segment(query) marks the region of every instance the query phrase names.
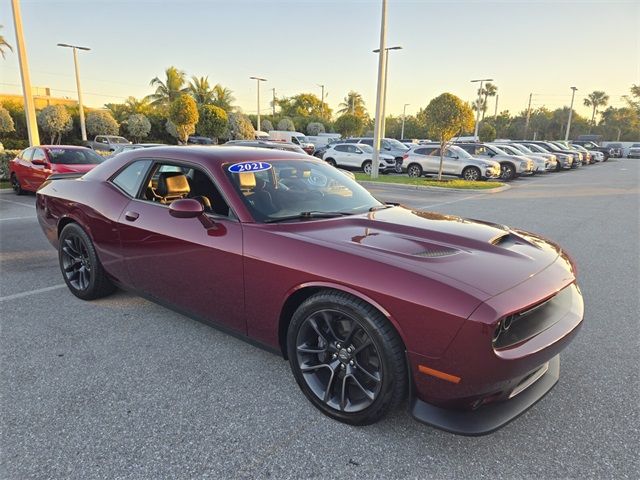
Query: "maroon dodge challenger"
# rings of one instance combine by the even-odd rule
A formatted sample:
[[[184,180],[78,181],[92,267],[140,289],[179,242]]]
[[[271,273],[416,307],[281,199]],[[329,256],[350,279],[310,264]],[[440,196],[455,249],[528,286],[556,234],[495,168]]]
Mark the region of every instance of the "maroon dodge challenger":
[[[378,201],[347,174],[317,159],[286,151],[232,147],[163,147],[127,152],[106,161],[86,174],[53,174],[37,192],[37,217],[49,241],[58,249],[62,275],[72,294],[86,301],[102,297],[121,287],[277,352],[289,360],[294,377],[305,396],[324,414],[348,424],[371,424],[408,398],[412,415],[420,421],[458,434],[481,435],[499,428],[529,408],[553,387],[559,378],[559,353],[575,336],[583,319],[583,302],[572,260],[558,245],[534,234],[496,224],[410,209]]]

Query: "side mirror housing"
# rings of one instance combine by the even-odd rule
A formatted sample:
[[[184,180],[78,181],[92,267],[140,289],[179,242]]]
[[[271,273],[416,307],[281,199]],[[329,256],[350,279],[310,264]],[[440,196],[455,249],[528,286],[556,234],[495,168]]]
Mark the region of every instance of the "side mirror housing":
[[[204,212],[204,208],[202,204],[198,201],[194,199],[185,198],[187,199],[179,199],[172,202],[169,207],[169,211],[170,215],[176,218],[195,218],[201,216]]]

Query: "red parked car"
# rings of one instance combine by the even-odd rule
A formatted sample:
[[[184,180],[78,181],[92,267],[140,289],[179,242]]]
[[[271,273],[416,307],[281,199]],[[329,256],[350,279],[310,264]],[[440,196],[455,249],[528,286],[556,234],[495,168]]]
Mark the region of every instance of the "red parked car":
[[[46,236],[57,249],[63,277],[73,295],[86,300],[102,297],[120,286],[275,351],[289,360],[293,375],[306,397],[326,415],[349,424],[372,424],[409,396],[412,414],[419,420],[456,433],[476,435],[492,431],[519,415],[549,391],[559,378],[559,354],[576,334],[583,320],[583,303],[573,263],[561,247],[537,235],[503,226],[381,203],[351,178],[316,158],[283,151],[233,147],[161,147],[124,153],[107,161],[85,175],[53,175],[37,193],[37,216]]]
[[[9,162],[9,172],[11,185],[15,193],[20,195],[27,191],[35,192],[47,178],[50,174],[59,173],[86,173],[99,164],[103,162],[103,158],[87,147],[59,145],[43,145],[41,146],[28,148],[24,150]]]

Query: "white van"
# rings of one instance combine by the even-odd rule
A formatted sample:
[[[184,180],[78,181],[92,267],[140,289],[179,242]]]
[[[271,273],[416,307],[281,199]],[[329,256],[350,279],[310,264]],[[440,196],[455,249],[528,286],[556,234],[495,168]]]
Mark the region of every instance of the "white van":
[[[306,137],[303,133],[292,131],[288,131],[270,130],[268,134],[270,140],[283,141],[289,142],[301,146],[305,144],[309,143]]]
[[[327,145],[332,142],[340,140],[341,137],[340,134],[334,133],[336,134],[321,134],[317,136],[306,136],[306,139],[315,146],[316,149]]]

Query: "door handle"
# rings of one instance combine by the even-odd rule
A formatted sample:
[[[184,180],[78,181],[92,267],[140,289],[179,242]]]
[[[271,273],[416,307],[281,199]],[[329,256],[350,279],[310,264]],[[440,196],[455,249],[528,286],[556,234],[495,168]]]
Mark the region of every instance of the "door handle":
[[[139,217],[139,213],[131,211],[127,211],[125,214],[126,221],[127,220],[132,222],[134,221]]]

